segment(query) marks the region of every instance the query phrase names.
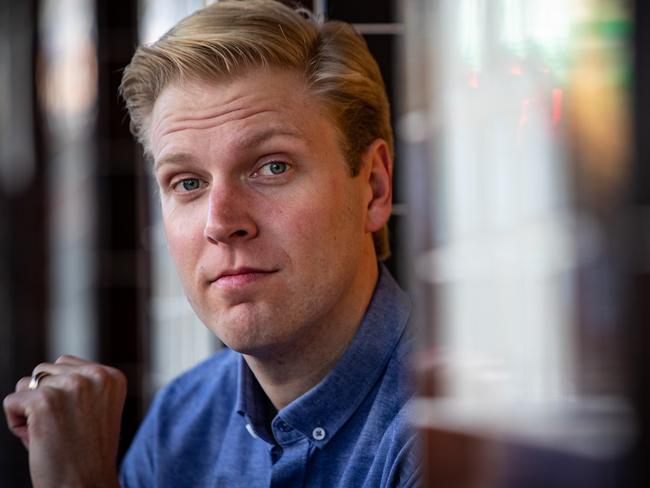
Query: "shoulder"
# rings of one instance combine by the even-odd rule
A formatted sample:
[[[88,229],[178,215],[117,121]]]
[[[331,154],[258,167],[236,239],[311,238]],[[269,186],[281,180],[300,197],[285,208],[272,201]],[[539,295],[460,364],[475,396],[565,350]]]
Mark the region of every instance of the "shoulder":
[[[413,340],[409,330],[405,330],[402,334],[391,355],[388,362],[377,383],[373,409],[380,408],[385,414],[385,421],[390,422],[394,429],[401,424],[401,420],[405,415],[404,410],[414,394],[414,386],[411,371]]]
[[[414,389],[410,368],[413,339],[407,329],[402,336],[393,353],[385,371],[381,378],[375,402],[372,409],[378,417],[383,417],[385,428],[378,445],[376,461],[380,462],[382,466],[375,466],[376,472],[381,472],[381,481],[377,486],[394,487],[404,487],[419,486],[421,473],[421,440],[419,434],[413,425],[412,410],[412,404]],[[377,409],[382,412],[377,414]]]
[[[385,463],[383,467],[381,486],[400,487],[418,486],[421,474],[421,442],[419,434],[412,425],[411,406],[408,402],[400,410],[387,429],[378,450],[385,454]]]
[[[223,349],[179,376],[158,392],[149,410],[148,417],[154,417],[159,422],[171,421],[177,423],[181,421],[178,417],[185,419],[196,418],[198,414],[208,411],[217,411],[230,412],[235,404],[240,354],[228,349]],[[188,411],[192,411],[196,415],[190,416],[186,415]]]
[[[401,406],[389,405],[382,411],[370,412],[365,426],[356,438],[355,445],[348,461],[346,469],[343,475],[344,481],[340,486],[350,486],[392,488],[402,488],[419,486],[422,464],[420,435],[413,425],[411,416],[412,408],[410,402],[403,402]]]
[[[207,389],[217,388],[222,385],[236,385],[238,376],[239,358],[239,354],[227,348],[224,348],[177,377],[159,391],[158,395],[168,399],[180,396],[185,397]]]
[[[348,485],[389,488],[419,486],[421,473],[421,448],[420,436],[412,423],[412,402],[413,396],[412,379],[409,373],[410,353],[412,340],[406,332],[401,338],[376,385],[374,393],[366,399],[365,404],[354,416],[363,419],[361,430],[354,439],[354,459],[358,462],[358,466],[367,466],[358,473],[351,473],[355,481]]]

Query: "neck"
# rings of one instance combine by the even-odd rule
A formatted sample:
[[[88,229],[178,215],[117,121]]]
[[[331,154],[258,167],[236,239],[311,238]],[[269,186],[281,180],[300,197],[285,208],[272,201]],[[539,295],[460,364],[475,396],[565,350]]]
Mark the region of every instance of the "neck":
[[[333,368],[352,340],[360,325],[371,299],[378,277],[377,265],[374,261],[368,275],[362,276],[347,295],[344,301],[319,324],[311,324],[304,329],[311,332],[305,335],[298,344],[293,344],[263,356],[244,355],[245,360],[264,391],[278,411],[318,384]]]

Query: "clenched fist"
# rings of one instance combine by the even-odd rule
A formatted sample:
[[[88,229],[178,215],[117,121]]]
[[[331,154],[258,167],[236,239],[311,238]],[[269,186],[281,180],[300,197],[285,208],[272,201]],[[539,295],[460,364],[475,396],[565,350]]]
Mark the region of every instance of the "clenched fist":
[[[37,388],[33,383],[30,388],[30,378],[23,378],[17,383],[16,391],[4,398],[4,409],[9,428],[23,443],[29,452],[30,471],[34,488],[64,487],[119,487],[116,463],[121,416],[126,394],[126,378],[119,370],[71,356],[62,356],[54,364],[44,363],[34,368],[34,374],[41,373]]]

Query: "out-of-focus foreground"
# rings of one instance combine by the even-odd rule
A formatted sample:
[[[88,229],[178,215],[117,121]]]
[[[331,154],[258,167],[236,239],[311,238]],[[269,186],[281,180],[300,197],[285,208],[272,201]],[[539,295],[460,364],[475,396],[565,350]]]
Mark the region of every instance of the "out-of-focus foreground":
[[[415,359],[420,391],[413,416],[425,435],[426,486],[480,487],[590,487],[647,486],[647,370],[648,342],[643,320],[647,317],[647,203],[650,188],[643,162],[647,155],[642,132],[647,123],[643,78],[643,5],[611,0],[449,0],[404,2],[407,81],[404,87],[404,113],[399,125],[408,177],[410,286],[417,299],[419,350]]]

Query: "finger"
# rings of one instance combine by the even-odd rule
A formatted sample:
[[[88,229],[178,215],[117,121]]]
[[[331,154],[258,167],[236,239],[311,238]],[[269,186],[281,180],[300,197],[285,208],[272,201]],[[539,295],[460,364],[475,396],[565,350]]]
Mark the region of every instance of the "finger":
[[[25,396],[29,394],[28,392],[10,394],[3,400],[3,407],[7,424],[11,432],[20,439],[25,447],[29,449],[29,437],[28,428]]]
[[[41,387],[46,384],[50,384],[53,377],[62,375],[71,374],[77,372],[80,368],[77,366],[63,364],[41,363],[34,368],[31,377],[24,377],[19,380],[16,386],[16,391],[22,391],[36,389]],[[32,379],[37,375],[40,376],[35,387],[31,387],[32,383]]]
[[[59,373],[59,374],[64,372],[49,363],[41,363],[34,369],[31,377],[24,377],[18,380],[16,384],[15,391],[17,392],[21,391],[30,390],[29,384],[30,385],[33,377],[39,373],[49,373],[45,376],[41,376],[38,380],[38,385],[40,385],[46,377]]]
[[[126,378],[122,372],[114,368],[107,366],[85,361],[78,365],[41,363],[34,370],[34,374],[45,372],[49,375],[41,377],[38,383],[38,389],[45,387],[58,388],[68,390],[86,391],[90,388],[97,389],[103,389],[112,386],[122,390],[126,390]],[[31,377],[20,378],[15,391],[23,391],[30,390],[29,386],[31,382]]]
[[[48,388],[68,391],[69,392],[74,392],[89,391],[95,387],[95,383],[91,377],[79,370],[76,370],[66,373],[46,376],[41,379],[36,390],[40,390]]]
[[[91,361],[87,360],[71,355],[62,355],[53,363],[47,363],[45,362],[40,364],[35,367],[32,373],[33,375],[39,372],[46,372],[52,375],[59,374],[63,374],[70,371],[70,367],[75,368],[82,366],[88,366],[96,364]]]
[[[67,362],[67,359],[65,359],[61,362],[57,362],[62,359],[60,358],[54,363],[46,363],[46,362],[38,364],[32,371],[32,376],[42,372],[47,373],[50,375],[59,375],[69,373],[78,369],[81,367],[92,363],[84,361],[79,363],[73,362]]]
[[[31,391],[41,387],[47,383],[51,387],[52,379],[56,376],[53,374],[47,374],[49,375],[43,376],[39,379],[37,388],[30,388],[32,377],[23,377],[17,382],[15,392]]]
[[[50,363],[40,363],[33,369],[32,374],[32,378],[40,373],[47,373],[47,375],[41,377],[39,381],[39,385],[43,383],[46,378],[51,375],[64,374],[66,371],[66,365],[57,365]],[[24,384],[24,380],[25,379],[21,378],[18,383],[20,385]],[[32,380],[29,377],[28,380]]]

